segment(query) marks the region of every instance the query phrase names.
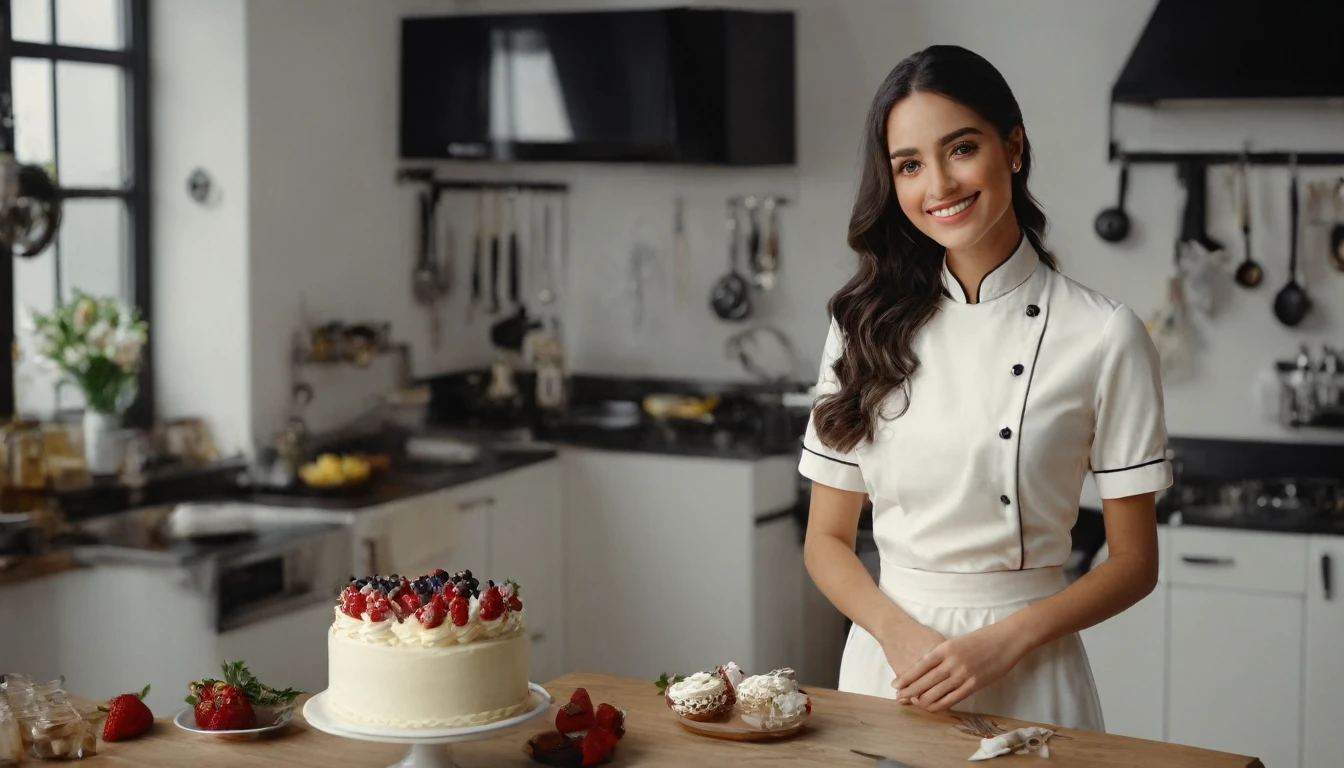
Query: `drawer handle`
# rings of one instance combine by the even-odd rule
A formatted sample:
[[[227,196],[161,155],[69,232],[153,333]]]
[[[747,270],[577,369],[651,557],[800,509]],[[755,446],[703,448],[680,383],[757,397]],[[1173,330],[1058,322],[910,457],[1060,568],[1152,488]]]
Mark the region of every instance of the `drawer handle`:
[[[544,641],[546,637],[545,631],[539,631],[534,633],[530,637],[530,641],[533,643]]]
[[[496,501],[493,498],[487,497],[485,498],[477,499],[461,502],[457,505],[459,512],[464,513],[472,510],[478,507],[492,507]]]
[[[1217,557],[1186,555],[1182,555],[1181,560],[1190,565],[1213,566],[1231,566],[1235,564],[1235,559],[1230,557]]]

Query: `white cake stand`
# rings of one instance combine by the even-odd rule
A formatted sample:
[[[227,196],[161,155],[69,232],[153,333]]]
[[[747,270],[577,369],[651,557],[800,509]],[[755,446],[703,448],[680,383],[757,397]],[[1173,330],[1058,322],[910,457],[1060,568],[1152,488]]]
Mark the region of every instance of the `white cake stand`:
[[[539,685],[529,683],[531,707],[528,711],[507,719],[485,725],[455,728],[397,728],[366,725],[343,720],[333,713],[326,703],[326,691],[316,694],[305,703],[302,713],[307,722],[320,731],[343,738],[380,743],[406,744],[411,746],[404,758],[388,768],[455,768],[450,744],[484,739],[529,720],[546,711],[551,701],[549,693]]]

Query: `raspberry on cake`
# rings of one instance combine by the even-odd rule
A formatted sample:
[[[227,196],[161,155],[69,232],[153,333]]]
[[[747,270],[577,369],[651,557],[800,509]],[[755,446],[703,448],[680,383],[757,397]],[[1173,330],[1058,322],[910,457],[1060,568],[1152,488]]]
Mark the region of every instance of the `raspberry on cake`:
[[[527,677],[529,644],[519,590],[514,581],[498,587],[491,580],[483,587],[469,570],[451,574],[441,569],[415,579],[396,575],[353,579],[341,593],[329,634],[329,703],[336,714],[351,721],[402,728],[455,727],[488,724],[525,712],[531,700]]]

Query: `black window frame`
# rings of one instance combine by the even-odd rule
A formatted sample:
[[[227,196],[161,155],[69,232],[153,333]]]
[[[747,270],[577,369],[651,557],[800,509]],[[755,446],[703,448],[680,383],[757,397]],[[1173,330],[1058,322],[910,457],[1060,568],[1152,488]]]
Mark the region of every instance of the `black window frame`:
[[[109,50],[57,44],[56,0],[48,0],[52,32],[50,44],[12,40],[11,0],[0,0],[0,141],[12,151],[14,146],[13,131],[11,68],[14,58],[32,58],[52,61],[53,131],[59,131],[56,96],[58,85],[53,62],[64,61],[118,66],[126,73],[127,125],[129,172],[126,186],[118,188],[70,187],[59,190],[64,199],[116,198],[125,201],[130,225],[126,283],[131,289],[127,301],[138,308],[143,318],[152,324],[150,172],[149,0],[123,0],[125,39],[123,49]],[[127,425],[149,428],[154,420],[153,358],[151,343],[145,345],[138,381],[138,396],[126,414]],[[14,256],[5,253],[0,261],[0,294],[7,297],[8,310],[0,313],[0,338],[14,340]],[[15,416],[14,355],[0,355],[0,416]],[[56,268],[57,292],[61,293],[59,260]],[[59,170],[59,142],[52,145]],[[53,245],[59,247],[59,230]]]

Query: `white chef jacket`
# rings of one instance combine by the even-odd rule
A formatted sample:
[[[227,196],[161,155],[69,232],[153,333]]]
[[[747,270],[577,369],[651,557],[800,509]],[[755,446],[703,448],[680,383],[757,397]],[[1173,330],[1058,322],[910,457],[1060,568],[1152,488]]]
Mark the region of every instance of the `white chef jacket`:
[[[1045,266],[1025,236],[1012,256],[984,277],[974,305],[944,264],[944,293],[936,313],[916,335],[914,346],[921,364],[909,383],[909,408],[902,416],[880,420],[873,439],[844,454],[823,445],[809,422],[798,470],[816,483],[869,494],[873,506],[875,539],[883,561],[902,567],[945,572],[972,573],[1058,566],[1068,559],[1084,476],[1091,471],[1102,499],[1159,491],[1172,484],[1158,357],[1145,327],[1133,311]],[[831,367],[845,342],[833,321],[825,345],[817,390],[819,396],[839,388]],[[898,389],[883,406],[888,417],[896,415],[907,397]]]

